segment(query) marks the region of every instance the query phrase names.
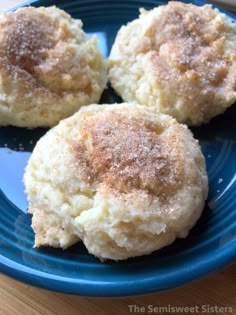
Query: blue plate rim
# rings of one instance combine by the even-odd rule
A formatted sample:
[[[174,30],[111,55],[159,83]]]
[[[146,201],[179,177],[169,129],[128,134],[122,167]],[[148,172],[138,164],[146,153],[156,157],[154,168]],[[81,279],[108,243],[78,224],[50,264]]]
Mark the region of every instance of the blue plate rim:
[[[188,283],[199,280],[205,276],[215,272],[235,262],[236,260],[236,241],[233,241],[230,245],[228,244],[220,254],[214,256],[209,260],[202,260],[197,264],[193,265],[191,270],[187,271],[183,268],[181,274],[179,270],[177,275],[167,277],[166,274],[163,280],[158,277],[158,283],[156,277],[145,278],[141,281],[123,281],[119,283],[115,282],[101,282],[62,277],[51,274],[50,279],[48,273],[35,270],[21,265],[8,259],[1,255],[0,260],[2,266],[1,270],[7,275],[15,279],[28,284],[53,291],[81,296],[100,297],[122,297],[155,293],[175,288]]]
[[[225,9],[221,7],[220,6],[213,3],[211,3],[206,0],[193,0],[195,3],[196,4],[200,5],[209,4],[213,6],[213,8],[216,8],[223,13],[224,13],[234,19],[236,19],[236,14]],[[35,4],[38,4],[36,3],[42,1],[40,0],[28,0],[18,5],[13,7],[9,10],[7,11],[14,11],[18,9],[23,7],[28,6]],[[182,1],[180,0],[175,0],[178,1]]]

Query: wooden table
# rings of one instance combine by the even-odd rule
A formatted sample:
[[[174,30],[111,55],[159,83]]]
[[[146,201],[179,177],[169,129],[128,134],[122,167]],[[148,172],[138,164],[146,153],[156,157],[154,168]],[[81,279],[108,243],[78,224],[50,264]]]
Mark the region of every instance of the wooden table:
[[[0,276],[0,315],[37,315],[39,314],[46,315],[108,315],[143,314],[170,314],[166,312],[159,312],[153,313],[130,312],[130,309],[139,308],[143,307],[150,310],[155,310],[154,307],[166,307],[167,309],[171,307],[177,309],[178,305],[186,307],[186,311],[179,314],[203,314],[236,315],[236,264],[225,270],[204,279],[177,289],[158,294],[139,297],[135,297],[115,299],[105,299],[78,297],[51,292],[36,288],[20,283],[5,276]],[[207,309],[214,312],[203,312]],[[195,312],[191,312],[191,307],[192,307]]]
[[[164,307],[162,314],[168,314],[168,309],[175,309],[177,314],[177,306],[187,307],[182,314],[215,314],[226,315],[231,314],[236,315],[236,264],[223,271],[199,281],[174,290],[158,294],[140,297],[135,297],[116,299],[108,299],[86,298],[66,295],[47,291],[24,284],[11,279],[3,275],[0,275],[0,315],[52,315],[56,314],[61,315],[116,315],[131,314],[131,310],[137,309],[135,314],[147,314],[148,310],[150,314],[161,314],[161,307]],[[22,0],[10,0],[6,1],[0,0],[0,9],[7,9],[18,4]],[[140,312],[145,309],[146,313]]]

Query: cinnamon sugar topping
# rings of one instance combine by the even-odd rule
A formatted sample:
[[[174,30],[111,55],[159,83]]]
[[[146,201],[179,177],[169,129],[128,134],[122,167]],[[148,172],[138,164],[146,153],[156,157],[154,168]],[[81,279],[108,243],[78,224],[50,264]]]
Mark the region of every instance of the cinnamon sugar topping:
[[[31,73],[34,66],[40,63],[46,50],[53,46],[53,40],[49,34],[52,33],[52,26],[44,17],[40,21],[40,17],[34,14],[25,14],[23,9],[18,11],[6,14],[3,24],[5,31],[1,33],[0,48],[0,58],[5,59],[8,64],[25,70]]]
[[[86,154],[81,152],[77,157],[86,157],[87,161],[79,164],[83,167],[83,172],[87,171],[87,175],[91,175],[91,170],[88,172],[88,164],[93,169],[98,181],[121,192],[126,192],[132,189],[142,189],[147,190],[151,193],[161,195],[168,191],[174,191],[181,177],[183,166],[181,165],[182,161],[178,147],[177,139],[173,133],[168,134],[164,134],[163,127],[157,125],[143,118],[128,117],[121,113],[114,112],[108,112],[88,118],[84,123],[81,132],[82,140],[87,150]],[[86,165],[86,170],[83,166]]]

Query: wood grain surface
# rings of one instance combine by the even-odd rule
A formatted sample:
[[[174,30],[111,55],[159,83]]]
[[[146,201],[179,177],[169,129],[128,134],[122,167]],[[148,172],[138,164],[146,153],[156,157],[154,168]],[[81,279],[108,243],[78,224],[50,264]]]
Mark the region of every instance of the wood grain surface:
[[[51,292],[33,287],[16,281],[2,275],[0,277],[0,315],[86,315],[115,315],[138,314],[201,314],[236,315],[236,264],[225,270],[210,276],[200,281],[172,290],[153,295],[114,299],[78,297]],[[158,311],[159,307],[173,308],[177,309],[178,306],[187,307],[185,312],[165,312],[164,308],[162,313]],[[130,312],[132,305],[136,305],[136,309],[146,308],[146,312]],[[154,306],[158,312],[150,312],[150,310],[155,310]]]
[[[171,314],[175,313],[184,314],[213,314],[226,315],[231,314],[236,315],[236,264],[225,270],[204,279],[177,289],[153,295],[115,299],[103,299],[79,297],[67,295],[51,292],[33,287],[16,281],[0,274],[0,315],[74,315],[109,315],[142,314]],[[17,0],[4,1],[0,0],[0,9],[5,10],[23,1]],[[178,311],[177,306],[188,307],[184,310]],[[236,6],[236,0],[230,0],[232,4]],[[136,309],[136,313],[130,311]],[[167,312],[171,308],[171,312]]]

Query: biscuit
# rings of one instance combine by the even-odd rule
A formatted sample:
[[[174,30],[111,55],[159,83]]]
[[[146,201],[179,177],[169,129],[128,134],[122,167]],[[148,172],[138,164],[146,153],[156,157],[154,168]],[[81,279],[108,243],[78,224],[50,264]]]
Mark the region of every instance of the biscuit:
[[[180,122],[190,125],[199,125],[203,123],[207,123],[210,119],[223,112],[236,101],[236,25],[225,15],[208,5],[200,7],[195,5],[172,1],[164,6],[160,6],[149,11],[141,9],[139,18],[121,27],[117,35],[109,57],[109,78],[114,89],[125,101],[138,103],[149,106],[154,105],[163,113],[170,114]]]
[[[204,159],[197,141],[187,127],[178,123],[174,118],[158,112],[157,108],[124,103],[111,105],[92,105],[81,108],[79,112],[61,122],[38,141],[26,168],[24,178],[29,205],[29,212],[33,214],[33,228],[36,234],[35,247],[46,245],[66,248],[79,239],[83,241],[89,252],[102,259],[121,260],[150,253],[171,243],[177,238],[185,238],[201,215],[208,192],[208,182]]]
[[[67,13],[55,7],[40,8],[28,7],[20,9],[15,12],[0,13],[0,126],[13,125],[23,127],[46,127],[55,125],[62,119],[74,113],[83,105],[98,102],[107,82],[106,63],[97,47],[97,41],[96,37],[88,38],[82,29],[82,22],[71,18]]]

